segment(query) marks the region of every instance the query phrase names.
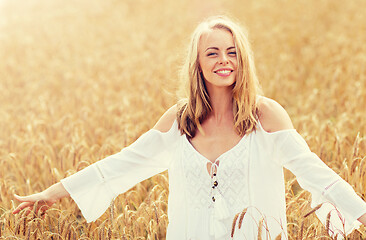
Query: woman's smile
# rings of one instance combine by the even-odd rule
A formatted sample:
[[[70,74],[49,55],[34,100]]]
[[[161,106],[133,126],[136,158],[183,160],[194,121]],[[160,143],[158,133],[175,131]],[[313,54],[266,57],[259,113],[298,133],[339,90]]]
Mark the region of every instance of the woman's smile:
[[[232,69],[224,68],[222,69],[221,69],[214,71],[216,74],[222,77],[227,77],[231,75],[233,71]]]

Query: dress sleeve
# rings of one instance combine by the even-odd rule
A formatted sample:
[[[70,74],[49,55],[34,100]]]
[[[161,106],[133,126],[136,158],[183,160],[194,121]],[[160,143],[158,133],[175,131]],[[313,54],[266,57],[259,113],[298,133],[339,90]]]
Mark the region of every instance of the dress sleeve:
[[[170,163],[172,159],[172,151],[179,135],[176,120],[169,131],[165,133],[152,129],[140,136],[134,143],[115,154],[105,158],[68,177],[61,180],[61,182],[72,198],[76,202],[87,222],[94,221],[102,215],[110,205],[111,201],[120,194],[125,192],[138,183],[168,169]]]
[[[284,130],[278,134],[274,134],[275,151],[279,161],[283,166],[291,171],[296,177],[301,187],[309,191],[312,195],[311,207],[315,207],[322,204],[320,209],[316,211],[316,215],[325,226],[328,214],[330,211],[329,233],[332,237],[336,235],[341,236],[345,233],[348,234],[361,225],[357,219],[361,216],[366,213],[366,204],[355,192],[352,187],[322,161],[315,153],[311,152],[306,142],[294,128],[289,130]]]

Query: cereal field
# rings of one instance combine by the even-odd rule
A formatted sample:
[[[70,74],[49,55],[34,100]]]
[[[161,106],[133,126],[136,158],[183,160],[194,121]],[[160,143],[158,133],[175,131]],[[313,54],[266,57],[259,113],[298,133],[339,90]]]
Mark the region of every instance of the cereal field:
[[[176,93],[181,85],[178,75],[190,34],[199,21],[210,15],[229,14],[247,26],[254,53],[258,73],[265,95],[276,100],[286,108],[295,126],[318,156],[353,186],[359,196],[366,200],[366,66],[366,1],[316,0],[273,0],[245,1],[233,0],[156,1],[142,0],[81,0],[77,1],[45,0],[24,1],[18,0],[0,0],[0,235],[0,239],[165,239],[167,223],[168,176],[165,172],[141,183],[115,200],[108,211],[94,223],[87,224],[72,199],[63,199],[47,212],[44,218],[36,214],[25,215],[23,211],[15,216],[10,213],[18,203],[14,201],[12,194],[26,195],[40,191],[98,160],[117,152],[153,126],[163,112],[178,100]],[[313,214],[305,218],[303,214],[310,211],[310,194],[300,189],[292,174],[286,171],[288,231],[290,239],[327,239],[324,227]],[[366,239],[365,226],[351,234],[350,239]]]

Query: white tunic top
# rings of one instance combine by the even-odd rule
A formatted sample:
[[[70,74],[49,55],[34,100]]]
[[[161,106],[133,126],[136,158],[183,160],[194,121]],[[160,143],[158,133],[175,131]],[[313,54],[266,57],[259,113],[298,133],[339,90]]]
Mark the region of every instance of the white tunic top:
[[[359,198],[350,185],[329,168],[313,153],[309,149],[305,141],[294,129],[284,130],[272,133],[266,132],[259,123],[257,130],[245,136],[231,149],[219,156],[213,164],[196,150],[190,143],[185,135],[181,135],[176,120],[169,131],[165,133],[152,129],[144,134],[132,144],[120,152],[95,163],[71,176],[60,180],[76,203],[88,222],[94,221],[102,215],[115,197],[131,188],[137,183],[168,169],[169,178],[168,221],[167,240],[197,240],[230,239],[232,222],[234,215],[247,207],[247,212],[243,220],[241,228],[236,224],[234,239],[257,239],[258,223],[263,217],[262,239],[273,239],[282,233],[282,239],[287,239],[285,189],[283,167],[287,168],[295,174],[300,185],[312,193],[312,207],[327,201],[316,213],[320,220],[325,223],[328,212],[332,210],[330,229],[330,234],[335,234],[344,229],[347,234],[360,225],[357,219],[366,212],[366,203]],[[211,178],[207,169],[207,163],[212,170],[216,170],[217,174]]]

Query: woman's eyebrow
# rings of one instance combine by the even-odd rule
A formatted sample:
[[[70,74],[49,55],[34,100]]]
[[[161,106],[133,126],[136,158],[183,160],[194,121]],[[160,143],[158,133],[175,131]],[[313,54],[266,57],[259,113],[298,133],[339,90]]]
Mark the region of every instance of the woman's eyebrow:
[[[219,48],[215,47],[210,47],[206,49],[205,52],[210,49],[219,50]]]
[[[219,50],[219,48],[215,47],[210,47],[206,49],[205,52],[210,49]],[[232,48],[236,49],[235,48],[233,45],[232,47],[228,47],[227,50],[234,49]]]

